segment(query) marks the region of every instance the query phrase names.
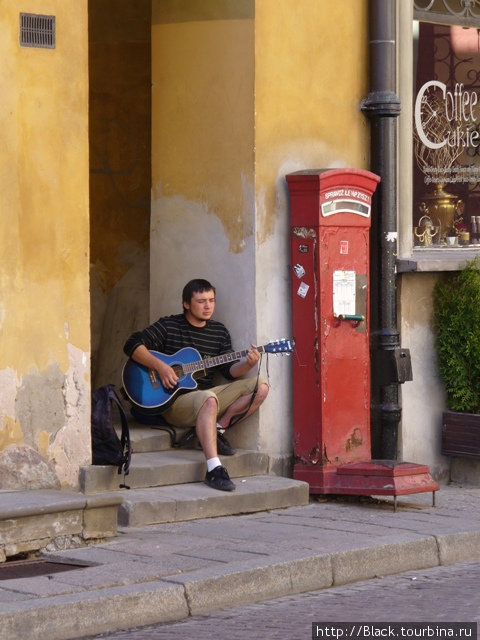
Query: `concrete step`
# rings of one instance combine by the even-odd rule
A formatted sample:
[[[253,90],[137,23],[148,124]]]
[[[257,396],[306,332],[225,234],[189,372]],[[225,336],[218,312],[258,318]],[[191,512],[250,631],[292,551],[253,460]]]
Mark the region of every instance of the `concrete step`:
[[[118,505],[122,502],[122,495],[117,492],[105,494],[86,495],[78,492],[46,489],[36,490],[0,491],[0,562],[4,562],[6,558],[43,549],[48,545],[69,547],[75,539],[77,545],[89,540],[114,536],[117,534]]]
[[[202,451],[195,449],[171,449],[164,451],[137,453],[133,453],[131,463],[129,475],[125,477],[125,483],[132,489],[191,483],[203,481],[205,473],[205,459]],[[118,490],[120,485],[124,480],[122,475],[118,475],[116,467],[110,466],[95,466],[91,465],[80,469],[80,487],[83,492],[90,493]],[[235,455],[223,458],[224,463],[228,470],[231,477],[241,477],[268,474],[269,456],[258,451],[238,450]]]
[[[136,424],[130,429],[133,452],[130,473],[125,478],[112,466],[87,466],[80,470],[80,492],[61,490],[0,491],[0,563],[10,557],[48,548],[67,548],[88,543],[91,539],[103,539],[117,534],[117,523],[127,527],[253,512],[307,504],[309,499],[308,484],[269,474],[269,456],[257,451],[239,450],[234,456],[224,457],[223,462],[237,485],[236,491],[228,493],[214,490],[204,484],[206,467],[203,453],[193,442],[193,448],[171,448],[170,433]],[[131,489],[119,490],[124,481]],[[177,439],[181,438],[185,430],[177,430]]]
[[[130,425],[130,439],[133,453],[142,453],[156,451],[163,451],[171,448],[171,438],[168,432],[135,423]],[[183,433],[178,430],[178,434]]]
[[[118,523],[126,527],[139,526],[261,511],[307,504],[309,499],[308,484],[279,476],[269,475],[269,455],[259,452],[239,449],[235,455],[221,458],[237,487],[234,492],[223,492],[212,489],[204,484],[206,468],[204,456],[195,439],[191,444],[191,448],[173,448],[170,433],[130,421],[130,435],[132,446],[132,460],[128,476],[118,475],[117,468],[110,466],[90,466],[82,468],[80,474],[80,489],[88,494],[118,490],[123,482],[130,488],[118,492],[124,499],[118,510]],[[178,442],[188,429],[176,429],[176,438]]]
[[[214,490],[203,483],[197,482],[186,485],[178,485],[155,488],[139,489],[132,491],[127,491],[123,494],[124,500],[119,509],[119,526],[141,526],[151,524],[170,523],[188,520],[239,514],[305,505],[309,503],[309,488],[307,483],[272,475],[256,475],[235,479],[236,489],[232,492],[225,492]]]
[[[156,425],[152,426],[137,422],[131,415],[127,409],[126,412],[127,418],[129,429],[130,439],[133,451],[138,453],[142,452],[166,450],[172,447],[171,431],[173,433],[177,441],[191,428]],[[114,426],[119,437],[121,436],[121,421],[115,412],[112,417]]]

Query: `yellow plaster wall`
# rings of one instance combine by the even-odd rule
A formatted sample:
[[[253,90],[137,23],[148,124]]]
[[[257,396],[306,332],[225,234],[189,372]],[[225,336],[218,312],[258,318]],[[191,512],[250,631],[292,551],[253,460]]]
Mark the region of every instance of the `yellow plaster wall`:
[[[258,219],[260,238],[264,239],[273,232],[275,219],[275,186],[280,166],[290,170],[338,166],[368,168],[369,152],[369,135],[368,122],[358,107],[368,93],[368,8],[366,0],[299,0],[295,2],[272,0],[257,0],[255,6],[255,102],[256,194],[263,199],[259,212],[264,214]]]
[[[183,3],[180,11],[174,11],[176,3],[154,0],[152,6],[152,58],[153,72],[152,95],[152,180],[154,200],[180,194],[189,201],[203,205],[220,220],[229,238],[230,250],[235,253],[243,251],[245,234],[253,234],[252,220],[246,225],[238,219],[246,208],[244,180],[252,182],[254,157],[253,50],[253,20],[247,10],[251,2],[211,2],[207,12],[197,0]]]
[[[288,239],[290,235],[288,193],[284,175],[299,170],[335,167],[369,168],[369,125],[359,106],[368,93],[368,6],[366,0],[279,0],[255,0],[255,209],[256,239],[254,288],[258,321],[257,334],[264,336],[289,335],[291,329],[290,308]],[[276,363],[271,369],[272,388],[278,401],[269,403],[262,415],[268,414],[259,424],[259,449],[280,454],[290,453],[292,449],[291,385],[290,370],[285,362]]]
[[[0,18],[2,27],[0,81],[3,88],[0,109],[2,128],[2,145],[0,183],[3,205],[0,241],[3,251],[0,267],[2,297],[1,318],[0,365],[14,366],[19,376],[33,366],[42,369],[54,358],[64,370],[68,367],[66,344],[70,340],[85,351],[89,350],[88,301],[88,159],[86,3],[80,0],[29,0],[21,5],[21,11],[57,16],[57,48],[52,50],[20,47],[18,43],[19,3],[15,0],[3,0]]]
[[[368,167],[369,147],[368,122],[358,107],[368,92],[368,9],[366,0],[299,0],[294,3],[287,0],[240,0],[235,4],[227,0],[214,0],[207,4],[194,0],[177,3],[172,0],[152,0],[153,113],[152,150],[153,198],[182,194],[189,200],[207,204],[209,210],[219,217],[230,235],[232,252],[241,250],[245,229],[233,224],[242,208],[244,196],[239,176],[255,173],[256,191],[267,190],[266,210],[274,209],[277,172],[288,160],[303,167],[310,159],[320,166],[341,166]],[[267,215],[257,232],[264,238],[273,232],[273,219]]]
[[[79,425],[88,406],[79,397],[89,398],[88,352],[90,347],[89,312],[88,122],[88,71],[87,0],[26,0],[19,5],[18,0],[2,0],[0,19],[2,37],[0,41],[0,84],[2,91],[0,118],[2,149],[0,156],[0,189],[2,208],[0,235],[2,258],[0,262],[0,374],[3,383],[1,392],[3,424],[14,442],[24,440],[39,448],[46,449],[45,438],[35,416],[35,408],[22,408],[31,418],[27,428],[18,414],[22,412],[17,395],[23,384],[26,398],[41,388],[48,388],[57,397],[64,398],[64,416],[60,417],[56,429],[68,429],[69,415],[77,418],[76,431],[89,429],[89,424]],[[19,46],[19,11],[56,16],[56,49],[42,49]],[[67,379],[79,392],[66,400],[65,386]],[[75,454],[68,452],[68,462],[75,462]],[[17,426],[13,429],[14,410],[17,414]],[[51,431],[52,444],[56,434]],[[78,455],[85,460],[85,452]],[[23,436],[19,435],[19,422]]]

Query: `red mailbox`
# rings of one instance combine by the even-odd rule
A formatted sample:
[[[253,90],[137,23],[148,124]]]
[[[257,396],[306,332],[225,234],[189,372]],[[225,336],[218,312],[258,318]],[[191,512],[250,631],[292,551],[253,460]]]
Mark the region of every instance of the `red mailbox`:
[[[312,493],[343,493],[373,495],[411,493],[439,489],[428,474],[428,467],[413,464],[371,460],[370,421],[369,272],[369,233],[371,222],[371,199],[381,178],[369,171],[350,169],[301,171],[286,176],[290,197],[291,290],[293,333],[296,345],[293,363],[294,478],[308,482]]]
[[[370,459],[370,370],[368,309],[369,299],[369,232],[371,220],[371,199],[380,178],[373,173],[359,170],[328,170],[293,173],[286,177],[290,193],[293,333],[296,343],[293,398],[295,432],[294,437],[294,477],[309,482],[312,489],[323,490],[329,486],[329,478],[340,464]]]

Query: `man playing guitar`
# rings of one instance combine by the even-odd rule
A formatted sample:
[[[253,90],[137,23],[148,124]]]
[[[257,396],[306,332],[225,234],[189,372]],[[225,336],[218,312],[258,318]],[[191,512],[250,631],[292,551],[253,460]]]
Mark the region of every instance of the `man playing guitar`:
[[[124,351],[128,357],[157,376],[165,392],[173,392],[174,402],[158,407],[158,411],[169,424],[179,427],[195,427],[196,434],[204,453],[207,464],[205,483],[213,488],[230,492],[236,488],[217,455],[233,455],[235,451],[223,435],[223,431],[233,424],[246,418],[258,409],[268,395],[269,387],[265,380],[255,377],[241,378],[259,364],[260,352],[253,344],[241,358],[228,362],[209,369],[202,369],[195,379],[195,390],[174,394],[180,379],[175,368],[151,352],[160,352],[169,356],[187,347],[193,347],[203,359],[229,354],[232,350],[230,334],[223,324],[212,319],[215,306],[215,289],[207,280],[195,279],[186,284],[182,292],[183,314],[162,317],[142,331],[133,333],[124,345]],[[213,381],[215,368],[228,380],[226,384],[215,386]],[[141,418],[143,408],[136,405],[134,415]],[[147,413],[152,416],[152,408]]]

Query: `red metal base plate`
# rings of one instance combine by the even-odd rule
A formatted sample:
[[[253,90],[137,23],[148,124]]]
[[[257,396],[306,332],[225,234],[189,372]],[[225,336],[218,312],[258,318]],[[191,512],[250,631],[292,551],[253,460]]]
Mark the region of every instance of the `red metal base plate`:
[[[293,478],[305,481],[310,485],[310,494],[321,494],[325,493],[353,495],[389,495],[394,496],[425,492],[434,492],[438,490],[439,486],[430,475],[428,466],[414,463],[385,460],[369,460],[332,467],[317,467],[313,465],[294,465]]]

